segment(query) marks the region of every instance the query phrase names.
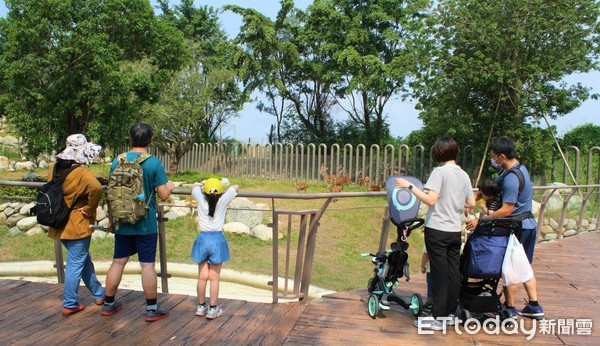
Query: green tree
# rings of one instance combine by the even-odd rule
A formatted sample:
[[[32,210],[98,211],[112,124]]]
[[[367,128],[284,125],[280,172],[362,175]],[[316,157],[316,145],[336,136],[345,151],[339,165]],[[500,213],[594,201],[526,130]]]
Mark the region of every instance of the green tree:
[[[167,1],[159,2],[163,12],[162,18],[170,23],[181,31],[192,54],[192,58],[183,69],[177,72],[162,91],[161,102],[147,108],[149,122],[161,130],[156,134],[154,143],[162,151],[170,156],[169,172],[176,173],[182,156],[189,151],[194,142],[218,140],[219,130],[233,118],[237,116],[248,97],[238,85],[237,72],[233,67],[234,46],[227,38],[218,21],[218,12],[209,6],[195,8],[192,0],[185,0],[179,5],[169,9]]]
[[[187,55],[182,36],[176,29],[157,19],[148,0],[7,0],[8,15],[0,27],[0,72],[2,87],[5,93],[2,99],[6,117],[20,136],[24,137],[30,158],[60,148],[69,134],[83,132],[103,145],[122,145],[127,137],[127,125],[140,119],[140,110],[145,103],[157,101],[162,86],[183,63]]]
[[[587,123],[576,127],[566,133],[563,137],[561,141],[562,145],[566,146],[570,146],[570,145],[578,147],[582,153],[586,153],[591,147],[596,146],[600,146],[600,126],[591,123]]]
[[[532,129],[530,124],[537,125],[543,116],[554,118],[568,114],[589,97],[589,89],[579,83],[570,86],[561,82],[566,75],[598,69],[599,37],[599,2],[592,0],[574,1],[562,0],[551,1],[541,0],[505,0],[493,2],[466,0],[442,0],[434,12],[430,25],[432,41],[427,42],[428,48],[420,51],[430,53],[420,59],[426,64],[413,88],[421,110],[420,117],[424,122],[423,138],[431,142],[443,134],[452,135],[462,145],[473,144],[481,155],[491,130],[492,136],[507,135],[528,150],[527,155],[539,156],[528,151],[553,139],[547,132],[548,138],[538,138],[539,131]],[[545,168],[541,160],[531,166],[535,172]]]
[[[569,146],[576,146],[580,151],[580,171],[576,172],[579,178],[577,183],[581,184],[588,183],[593,184],[600,182],[600,171],[598,168],[600,165],[600,153],[596,149],[592,153],[591,171],[588,171],[589,159],[589,150],[593,147],[600,147],[600,126],[591,123],[587,123],[576,127],[565,134],[560,142],[564,150]],[[569,156],[568,161],[571,168],[574,169],[575,158],[574,151],[568,150],[565,154]],[[562,163],[556,166],[563,167]]]
[[[328,57],[322,49],[323,45],[319,37],[319,33],[306,20],[306,14],[295,8],[292,0],[283,0],[275,22],[252,9],[245,9],[235,6],[227,6],[226,8],[243,16],[243,25],[236,41],[244,50],[239,59],[239,66],[244,71],[246,87],[261,93],[266,98],[257,105],[260,111],[273,115],[276,119],[276,142],[305,140],[317,138],[322,141],[332,133],[331,109],[334,105],[331,80],[336,77],[327,66]]]
[[[386,106],[393,97],[406,96],[406,85],[415,74],[418,66],[418,52],[423,46],[426,14],[431,2],[427,0],[394,1],[354,0],[317,0],[309,8],[309,23],[315,23],[313,31],[319,31],[324,43],[324,50],[329,52],[329,58],[336,65],[330,69],[341,76],[335,87],[337,104],[350,119],[365,129],[366,144],[382,144],[382,140],[386,138]]]

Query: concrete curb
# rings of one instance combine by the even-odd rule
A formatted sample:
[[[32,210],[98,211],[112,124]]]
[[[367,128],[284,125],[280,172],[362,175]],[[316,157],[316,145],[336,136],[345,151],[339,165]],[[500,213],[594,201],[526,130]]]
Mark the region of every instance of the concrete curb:
[[[56,270],[52,261],[32,261],[30,262],[0,262],[0,278],[5,277],[31,277],[52,279],[56,280]],[[221,270],[221,284],[226,285],[229,283],[246,286],[265,291],[259,300],[264,301],[273,294],[271,288],[267,283],[272,280],[272,276],[255,274],[227,269]],[[184,264],[167,262],[167,268],[170,275],[169,283],[174,280],[181,279],[197,280],[197,264]],[[312,285],[309,287],[309,299],[319,298],[327,294],[335,293],[335,291],[325,289]],[[141,269],[137,261],[131,261],[126,265],[124,275],[137,275],[141,274]],[[96,261],[94,265],[98,276],[106,275],[111,263],[104,261]],[[284,284],[283,278],[279,278],[280,293]],[[188,293],[195,293],[195,283],[194,286],[189,288]],[[293,287],[293,280],[290,280],[289,287]],[[159,265],[155,264],[156,271],[159,272]],[[186,280],[186,284],[193,284],[191,283]]]

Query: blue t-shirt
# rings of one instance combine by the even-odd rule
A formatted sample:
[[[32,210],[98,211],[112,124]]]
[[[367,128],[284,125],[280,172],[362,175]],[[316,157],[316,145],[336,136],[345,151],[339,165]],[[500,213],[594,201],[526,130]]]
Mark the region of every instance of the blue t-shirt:
[[[116,228],[115,233],[123,235],[147,235],[157,233],[158,228],[156,210],[156,193],[155,188],[168,182],[168,180],[162,163],[158,158],[151,156],[142,162],[144,194],[148,205],[148,215],[134,224],[119,223],[118,231]],[[127,152],[127,161],[134,161],[142,152]],[[114,171],[118,163],[118,159],[115,159],[111,165],[110,174]]]
[[[502,187],[502,202],[507,203],[514,204],[514,208],[511,214],[513,216],[532,211],[532,203],[533,193],[531,181],[527,168],[522,164],[518,167],[523,174],[524,182],[524,187],[519,195],[519,181],[517,175],[506,170],[505,170],[494,180]],[[522,229],[535,229],[537,225],[535,218],[529,218],[522,221]]]

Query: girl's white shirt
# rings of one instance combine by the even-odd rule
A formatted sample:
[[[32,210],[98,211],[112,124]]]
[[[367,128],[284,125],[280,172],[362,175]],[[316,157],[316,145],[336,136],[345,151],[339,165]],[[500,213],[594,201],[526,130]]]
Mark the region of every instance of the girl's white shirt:
[[[218,200],[215,210],[214,217],[210,217],[208,214],[209,208],[206,198],[200,187],[195,187],[192,191],[192,196],[197,200],[198,204],[197,208],[198,214],[198,222],[200,231],[211,232],[222,231],[225,220],[226,211],[229,204],[237,195],[236,189],[230,187]]]

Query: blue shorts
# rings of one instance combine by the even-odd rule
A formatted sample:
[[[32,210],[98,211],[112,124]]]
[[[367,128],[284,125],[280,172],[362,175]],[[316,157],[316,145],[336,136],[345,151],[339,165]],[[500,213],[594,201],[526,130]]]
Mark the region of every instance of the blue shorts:
[[[223,234],[221,231],[215,232],[211,232],[201,231],[195,240],[191,251],[190,258],[199,264],[206,261],[210,264],[219,264],[224,262],[230,260],[230,253],[227,241]]]
[[[532,229],[522,229],[520,239],[521,244],[522,244],[526,254],[530,263],[532,264],[535,245],[536,245],[537,237],[536,228]]]
[[[129,257],[137,253],[139,262],[146,263],[151,263],[155,262],[157,245],[158,233],[148,235],[123,235],[115,234],[115,241],[114,254],[113,258],[122,258]]]

